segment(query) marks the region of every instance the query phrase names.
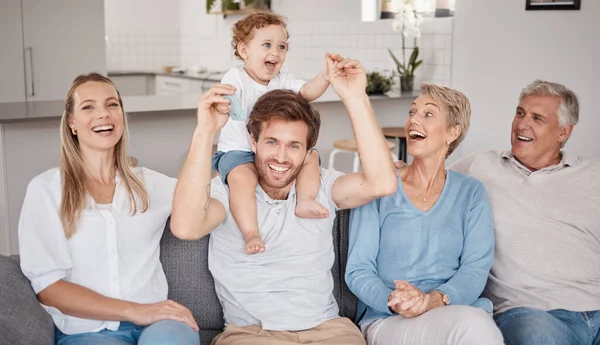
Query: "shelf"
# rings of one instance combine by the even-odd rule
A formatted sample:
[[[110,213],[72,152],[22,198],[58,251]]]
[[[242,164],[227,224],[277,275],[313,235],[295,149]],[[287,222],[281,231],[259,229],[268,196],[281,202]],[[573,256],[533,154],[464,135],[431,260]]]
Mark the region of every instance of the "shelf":
[[[244,15],[252,13],[260,10],[262,11],[267,10],[269,9],[257,8],[243,8],[245,9],[235,10],[231,10],[211,12],[207,13],[210,15],[225,15],[223,16],[232,15]]]

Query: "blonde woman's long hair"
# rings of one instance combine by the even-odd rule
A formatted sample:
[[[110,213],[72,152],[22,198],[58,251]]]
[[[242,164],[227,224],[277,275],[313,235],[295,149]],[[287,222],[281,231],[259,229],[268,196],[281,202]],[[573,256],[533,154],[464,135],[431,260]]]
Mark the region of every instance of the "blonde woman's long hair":
[[[77,135],[73,134],[69,124],[70,120],[73,115],[74,103],[73,97],[76,90],[80,85],[89,82],[103,82],[111,85],[116,88],[111,80],[97,73],[91,73],[86,75],[81,75],[75,78],[66,98],[63,116],[61,122],[61,160],[60,169],[63,183],[60,210],[60,217],[66,238],[69,238],[75,234],[78,221],[87,202],[88,192],[85,181],[86,177],[86,171],[83,165],[83,160]],[[123,113],[123,122],[124,130],[122,136],[114,148],[114,162],[116,170],[129,195],[130,203],[130,211],[132,215],[139,211],[145,213],[149,204],[149,199],[147,191],[142,181],[135,175],[130,164],[127,152],[128,124],[121,97],[117,89],[118,101]]]

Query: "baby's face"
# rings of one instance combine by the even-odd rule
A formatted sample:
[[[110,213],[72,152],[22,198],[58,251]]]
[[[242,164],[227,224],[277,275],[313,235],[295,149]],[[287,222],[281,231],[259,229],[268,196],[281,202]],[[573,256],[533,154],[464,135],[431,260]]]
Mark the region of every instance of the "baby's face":
[[[240,54],[244,60],[246,71],[255,81],[263,85],[267,85],[272,78],[279,72],[285,60],[288,47],[288,37],[286,29],[279,25],[271,25],[258,29],[254,29],[253,37],[247,44],[243,44],[240,50]]]

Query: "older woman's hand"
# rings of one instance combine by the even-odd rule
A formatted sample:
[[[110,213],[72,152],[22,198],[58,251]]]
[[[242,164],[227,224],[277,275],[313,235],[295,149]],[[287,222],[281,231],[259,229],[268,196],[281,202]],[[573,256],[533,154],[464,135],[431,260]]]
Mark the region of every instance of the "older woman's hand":
[[[401,169],[407,165],[404,161],[400,160],[399,160],[395,162],[394,163],[396,170],[397,168],[397,173],[396,171],[397,176],[400,176],[401,172]]]
[[[430,296],[411,284],[405,281],[400,280],[395,282],[396,289],[390,295],[388,302],[390,309],[407,318],[411,318],[416,317],[424,313],[428,310]]]

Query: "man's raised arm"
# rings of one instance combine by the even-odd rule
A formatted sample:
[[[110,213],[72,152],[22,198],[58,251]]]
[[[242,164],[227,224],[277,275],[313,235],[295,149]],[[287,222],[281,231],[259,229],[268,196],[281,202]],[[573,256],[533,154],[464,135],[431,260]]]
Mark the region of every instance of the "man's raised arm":
[[[391,155],[372,108],[368,97],[365,91],[366,85],[366,74],[364,69],[357,60],[344,59],[336,62],[336,57],[332,57],[329,62],[330,83],[340,97],[348,111],[358,149],[359,156],[361,160],[363,171],[349,174],[338,178],[334,183],[332,191],[333,198],[339,208],[352,208],[360,206],[380,197],[393,194],[397,190],[398,183],[395,169]]]
[[[221,95],[232,95],[236,92],[234,87],[224,84],[216,84],[199,99],[197,113],[197,125],[194,131],[189,151],[179,176],[175,191],[171,219],[171,230],[176,237],[187,240],[195,240],[201,238],[213,230],[226,219],[226,209],[222,202],[211,197],[212,153],[212,148],[215,135],[225,124],[229,117],[228,113],[230,109],[229,100]]]

